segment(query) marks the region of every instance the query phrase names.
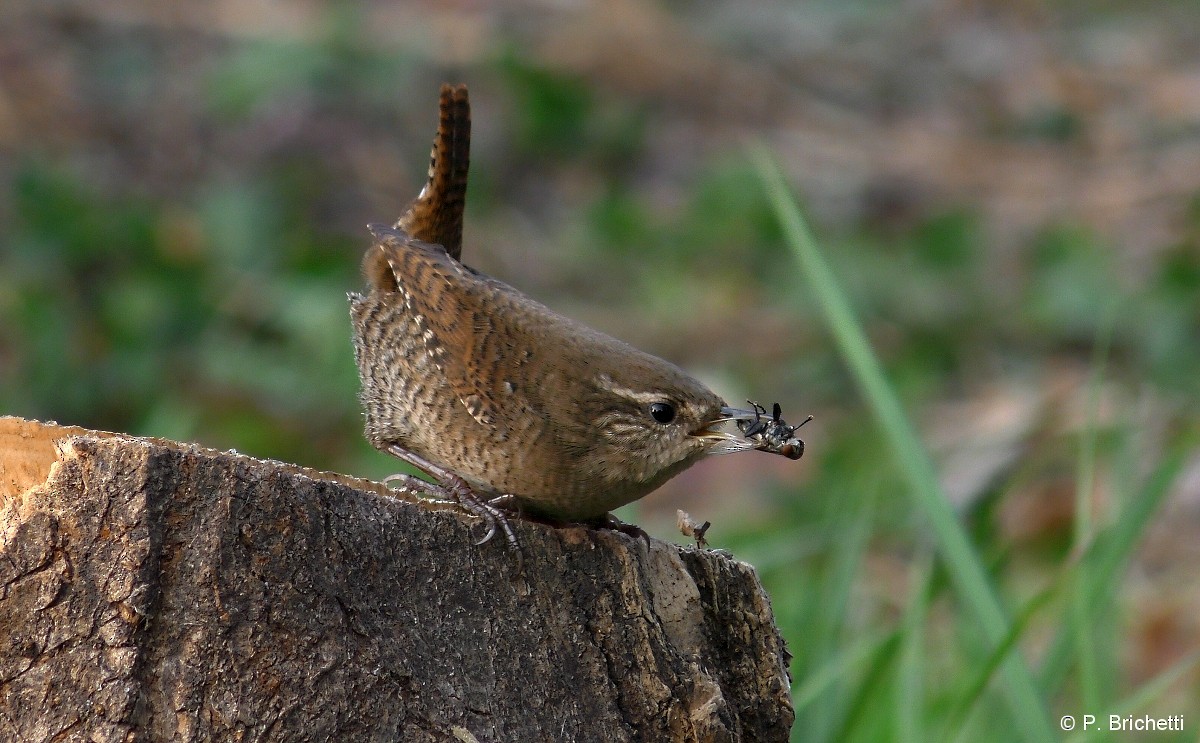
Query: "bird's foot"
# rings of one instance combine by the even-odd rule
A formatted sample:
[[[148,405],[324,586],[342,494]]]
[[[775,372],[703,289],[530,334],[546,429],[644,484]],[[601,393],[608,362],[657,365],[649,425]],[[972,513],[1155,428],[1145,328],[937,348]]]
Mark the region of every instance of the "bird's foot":
[[[393,444],[386,448],[387,452],[425,472],[437,480],[437,485],[408,475],[394,474],[384,479],[384,485],[399,481],[405,488],[415,491],[438,503],[455,503],[468,512],[481,518],[487,527],[487,532],[475,545],[480,546],[490,541],[496,534],[498,530],[503,531],[509,549],[520,555],[520,544],[504,510],[511,500],[511,496],[502,496],[486,501],[479,498],[462,477],[449,470],[433,463],[414,453]]]
[[[650,548],[650,537],[648,533],[640,527],[634,524],[627,523],[622,521],[610,513],[606,513],[605,515],[599,518],[585,523],[589,526],[608,529],[619,532],[631,537],[642,540],[648,551]]]

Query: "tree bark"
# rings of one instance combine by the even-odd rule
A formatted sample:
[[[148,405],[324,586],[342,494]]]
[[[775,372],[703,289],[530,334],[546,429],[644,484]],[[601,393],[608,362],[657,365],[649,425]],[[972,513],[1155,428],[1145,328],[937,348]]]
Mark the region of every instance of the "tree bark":
[[[477,548],[481,522],[454,509],[434,507],[370,482],[183,444],[0,418],[0,739],[120,741],[688,741],[787,740],[792,720],[786,650],[774,624],[768,599],[751,567],[724,555],[584,528],[555,528],[514,519],[524,556],[523,572],[500,538]]]

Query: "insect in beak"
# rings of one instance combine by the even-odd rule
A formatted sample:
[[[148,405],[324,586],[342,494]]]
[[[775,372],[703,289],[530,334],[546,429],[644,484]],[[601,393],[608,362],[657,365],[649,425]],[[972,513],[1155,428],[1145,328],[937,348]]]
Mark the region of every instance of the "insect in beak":
[[[714,441],[712,453],[727,453],[752,449],[778,454],[794,460],[800,458],[804,451],[804,442],[794,435],[795,431],[813,419],[811,415],[799,424],[792,426],[782,419],[781,405],[774,403],[770,418],[766,417],[767,410],[757,403],[746,401],[753,407],[749,410],[729,407],[722,407],[720,417],[708,423],[696,436]],[[739,434],[721,431],[720,427],[728,421],[735,421]]]

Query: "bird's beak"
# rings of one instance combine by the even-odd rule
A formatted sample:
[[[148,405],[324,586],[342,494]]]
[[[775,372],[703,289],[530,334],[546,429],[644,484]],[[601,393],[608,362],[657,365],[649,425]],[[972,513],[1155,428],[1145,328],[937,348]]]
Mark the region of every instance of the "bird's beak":
[[[754,420],[758,414],[752,410],[729,407],[722,407],[718,416],[708,422],[691,436],[702,439],[708,444],[710,454],[724,454],[755,449],[760,443],[747,437],[737,430],[731,431],[723,430],[730,422]]]

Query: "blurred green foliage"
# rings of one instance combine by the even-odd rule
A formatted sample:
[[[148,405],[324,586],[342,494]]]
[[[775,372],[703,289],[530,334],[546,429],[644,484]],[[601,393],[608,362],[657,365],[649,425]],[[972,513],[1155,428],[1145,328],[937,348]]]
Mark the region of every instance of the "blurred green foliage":
[[[5,347],[15,351],[2,388],[5,412],[117,430],[187,439],[208,434],[220,444],[264,452],[331,459],[327,449],[341,438],[328,430],[354,425],[353,394],[341,401],[313,380],[326,380],[339,390],[353,390],[356,380],[345,330],[344,288],[352,281],[352,266],[327,243],[316,242],[317,228],[300,222],[303,207],[280,182],[252,182],[202,190],[193,211],[143,197],[106,198],[63,172],[31,163],[13,181],[9,291],[5,292]]]

